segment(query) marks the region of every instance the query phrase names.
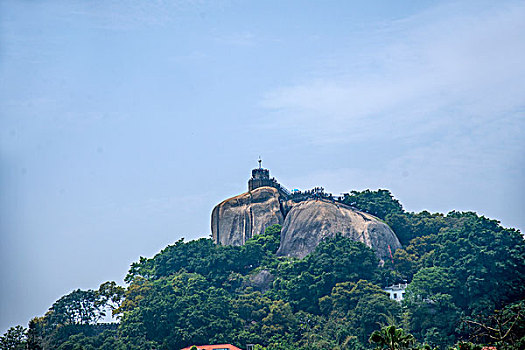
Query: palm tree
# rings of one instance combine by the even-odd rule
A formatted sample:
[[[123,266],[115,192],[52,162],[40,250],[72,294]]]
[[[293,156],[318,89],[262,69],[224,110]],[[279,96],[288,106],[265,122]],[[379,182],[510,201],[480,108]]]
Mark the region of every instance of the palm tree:
[[[376,344],[376,350],[386,349],[393,350],[411,349],[413,344],[415,343],[415,338],[411,334],[407,333],[401,328],[396,329],[394,325],[384,327],[379,331],[375,331],[370,335],[369,341]]]

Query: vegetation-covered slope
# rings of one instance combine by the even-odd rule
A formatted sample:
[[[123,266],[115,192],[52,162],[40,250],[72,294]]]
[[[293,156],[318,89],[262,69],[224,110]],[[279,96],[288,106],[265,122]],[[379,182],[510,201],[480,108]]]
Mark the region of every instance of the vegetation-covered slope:
[[[132,265],[126,278],[126,288],[107,281],[97,290],[77,290],[57,300],[45,315],[32,320],[27,328],[12,328],[2,337],[0,349],[15,349],[19,346],[35,349],[177,349],[194,344],[229,343],[242,347],[249,343],[272,349],[349,349],[388,348],[394,339],[405,348],[419,348],[424,343],[443,349],[468,340],[482,344],[498,344],[499,348],[517,349],[525,346],[524,298],[525,294],[525,242],[518,231],[501,227],[498,222],[467,212],[452,212],[447,214],[409,213],[386,190],[368,191],[352,192],[346,199],[347,203],[381,218],[392,227],[405,247],[395,252],[394,259],[380,266],[371,248],[338,235],[321,242],[314,252],[302,259],[275,256],[280,241],[280,225],[272,226],[242,246],[219,246],[207,238],[186,242],[180,240],[150,259],[142,258]],[[400,303],[390,300],[382,287],[405,279],[410,282],[405,301]],[[120,320],[119,324],[101,325],[96,322],[110,309]]]

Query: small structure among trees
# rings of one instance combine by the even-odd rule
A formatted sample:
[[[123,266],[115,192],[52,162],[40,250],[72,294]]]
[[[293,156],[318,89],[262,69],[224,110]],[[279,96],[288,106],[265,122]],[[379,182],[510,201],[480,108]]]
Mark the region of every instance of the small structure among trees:
[[[408,285],[406,282],[404,283],[394,284],[385,288],[384,291],[388,293],[390,298],[391,299],[396,301],[401,302],[404,298],[405,291]]]

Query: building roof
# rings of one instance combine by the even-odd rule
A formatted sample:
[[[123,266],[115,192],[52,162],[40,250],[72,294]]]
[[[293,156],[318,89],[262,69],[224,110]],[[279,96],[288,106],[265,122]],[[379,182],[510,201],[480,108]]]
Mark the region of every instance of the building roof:
[[[182,350],[190,350],[193,346],[197,347],[198,350],[216,350],[220,349],[237,350],[243,350],[231,344],[217,344],[215,345],[194,345],[181,349]]]
[[[407,288],[408,284],[406,283],[402,284],[397,284],[384,288],[385,291],[403,291]]]

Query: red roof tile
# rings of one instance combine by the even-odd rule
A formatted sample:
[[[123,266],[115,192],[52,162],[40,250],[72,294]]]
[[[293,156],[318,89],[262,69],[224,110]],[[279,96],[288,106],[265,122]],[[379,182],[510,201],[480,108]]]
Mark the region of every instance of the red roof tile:
[[[198,350],[243,350],[231,344],[218,344],[216,345],[194,345],[196,346]],[[182,349],[180,350],[190,350],[193,346],[193,345]]]

